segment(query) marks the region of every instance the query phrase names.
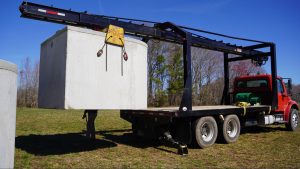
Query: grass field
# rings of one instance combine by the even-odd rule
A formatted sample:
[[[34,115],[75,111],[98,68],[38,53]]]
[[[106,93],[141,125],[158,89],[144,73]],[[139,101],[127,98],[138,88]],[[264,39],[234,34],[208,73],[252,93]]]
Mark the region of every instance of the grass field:
[[[85,128],[85,120],[81,119],[82,115],[82,111],[47,110],[42,109],[17,109],[16,147],[15,156],[15,168],[300,168],[300,130],[292,132],[285,131],[284,125],[265,127],[258,127],[244,130],[237,143],[227,145],[218,143],[211,147],[206,149],[199,149],[193,148],[189,149],[189,155],[184,157],[177,155],[175,149],[159,145],[153,142],[134,138],[131,133],[130,124],[119,117],[119,112],[105,111],[99,113],[96,121],[97,139],[95,142],[90,142],[82,135]]]

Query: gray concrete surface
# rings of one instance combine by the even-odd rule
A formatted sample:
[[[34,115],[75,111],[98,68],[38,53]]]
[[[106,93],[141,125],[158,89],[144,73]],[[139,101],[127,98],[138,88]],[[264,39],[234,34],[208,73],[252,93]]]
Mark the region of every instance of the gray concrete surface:
[[[14,157],[15,141],[16,119],[16,108],[17,86],[17,66],[13,64],[6,61],[0,59],[0,118],[0,168],[14,168]]]

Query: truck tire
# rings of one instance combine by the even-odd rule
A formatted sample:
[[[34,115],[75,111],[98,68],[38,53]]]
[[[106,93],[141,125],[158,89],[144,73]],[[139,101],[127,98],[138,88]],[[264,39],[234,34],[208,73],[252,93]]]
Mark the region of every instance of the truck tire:
[[[206,148],[214,144],[217,138],[218,133],[218,129],[217,124],[214,118],[210,116],[206,116],[208,117],[202,117],[196,120],[194,124],[195,134],[195,139],[197,143],[200,148]]]
[[[290,131],[294,131],[298,128],[299,124],[299,114],[298,110],[294,109],[291,109],[289,117],[289,122],[285,124],[286,128]]]
[[[224,120],[222,127],[222,133],[220,133],[223,141],[226,143],[233,143],[237,141],[240,134],[240,128],[241,130],[239,118],[238,119],[237,115],[227,115]]]

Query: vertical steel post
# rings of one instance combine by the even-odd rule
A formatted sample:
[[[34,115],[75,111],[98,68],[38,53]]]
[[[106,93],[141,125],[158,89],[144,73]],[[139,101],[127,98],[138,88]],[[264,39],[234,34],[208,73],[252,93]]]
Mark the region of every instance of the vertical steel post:
[[[228,53],[224,53],[224,88],[223,93],[222,104],[229,105],[230,103],[229,88],[229,66],[228,57]]]
[[[270,45],[271,59],[271,65],[272,81],[272,110],[274,110],[278,108],[278,96],[277,79],[276,81],[277,77],[277,71],[276,54],[276,46],[274,43]]]
[[[191,111],[192,109],[192,71],[191,52],[191,45],[192,37],[191,33],[186,33],[185,38],[183,42],[183,55],[184,73],[184,87],[183,94],[180,106],[180,110],[187,111]]]

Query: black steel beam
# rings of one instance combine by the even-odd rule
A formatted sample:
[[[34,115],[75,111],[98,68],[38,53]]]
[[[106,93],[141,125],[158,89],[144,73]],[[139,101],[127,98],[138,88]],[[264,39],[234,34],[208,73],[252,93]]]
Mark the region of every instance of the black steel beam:
[[[262,44],[258,44],[249,46],[243,47],[243,49],[247,49],[250,50],[263,48],[268,47],[270,47],[270,43],[260,43]]]
[[[224,43],[221,41],[217,41],[190,33],[180,27],[168,22],[164,23],[158,23],[153,26],[147,26],[143,24],[132,23],[131,21],[124,21],[124,20],[107,16],[95,15],[56,8],[49,6],[41,5],[27,2],[23,2],[20,7],[21,16],[27,18],[62,24],[71,25],[97,30],[107,28],[110,24],[124,28],[125,34],[139,37],[143,39],[155,39],[174,43],[183,44],[184,76],[184,92],[182,98],[180,109],[181,111],[185,106],[188,111],[192,111],[192,82],[191,59],[191,46],[204,48],[216,51],[224,52],[224,81],[226,89],[225,97],[225,102],[228,103],[228,94],[229,86],[228,82],[229,76],[228,63],[230,62],[249,59],[254,59],[260,56],[271,56],[272,81],[273,97],[272,104],[272,108],[276,110],[278,101],[277,94],[277,87],[276,80],[277,76],[276,63],[276,48],[275,44],[269,43],[265,43],[244,47],[240,47],[233,45]],[[262,52],[254,49],[264,48],[270,46],[270,52]],[[232,58],[228,58],[228,54],[232,54],[239,55],[239,57]]]
[[[179,110],[184,111],[191,112],[192,110],[192,65],[191,52],[192,34],[188,32],[187,32],[174,24],[170,22],[166,22],[161,24],[156,24],[155,26],[163,30],[167,30],[168,29],[180,35],[183,42],[183,55],[184,75],[184,84],[183,93]]]
[[[276,54],[276,46],[277,45],[273,44],[270,46],[271,56],[271,66],[272,82],[272,110],[276,110],[278,107],[278,96],[277,79],[277,71]]]
[[[236,57],[230,58],[229,57],[228,62],[240,61],[242,60],[255,59],[256,57],[271,56],[271,53],[269,52],[264,52],[266,53],[262,53],[258,55],[246,56],[240,57]]]
[[[191,34],[187,32],[185,36],[185,39],[183,45],[183,54],[184,72],[184,88],[181,102],[180,106],[180,110],[185,111],[191,112],[192,110],[192,68],[191,49]]]
[[[146,26],[143,24],[139,24],[128,22],[123,21],[113,18],[105,16],[88,14],[86,13],[78,12],[56,8],[49,6],[41,5],[28,2],[23,2],[20,7],[20,10],[22,14],[22,17],[34,19],[63,24],[71,25],[75,25],[81,27],[85,27],[91,29],[99,30],[105,28],[110,24],[124,28],[126,34],[135,36],[143,38],[154,39],[170,42],[182,44],[183,40],[181,36],[176,33],[172,31],[166,30],[162,30],[158,28],[151,26]],[[207,49],[245,56],[256,55],[261,54],[262,52],[255,50],[242,49],[236,46],[206,38],[197,36],[192,36],[191,41],[191,45],[195,47],[199,47]],[[40,12],[41,10],[48,11],[63,13],[65,15],[55,15],[50,13]]]
[[[224,53],[224,87],[222,101],[221,101],[222,103],[221,104],[229,105],[230,103],[229,87],[229,68],[228,53]]]

